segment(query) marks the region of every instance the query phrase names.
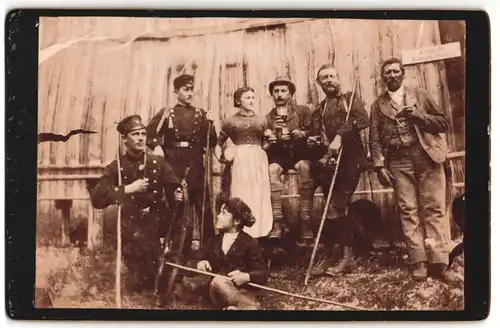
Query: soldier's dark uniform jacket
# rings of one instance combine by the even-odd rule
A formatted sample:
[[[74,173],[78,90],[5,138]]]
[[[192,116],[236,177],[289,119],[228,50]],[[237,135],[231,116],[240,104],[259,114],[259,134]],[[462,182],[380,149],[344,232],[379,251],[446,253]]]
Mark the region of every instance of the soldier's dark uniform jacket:
[[[323,131],[328,140],[327,144],[332,142],[337,134],[342,137],[342,144],[343,152],[332,196],[332,205],[339,208],[344,208],[355,190],[359,180],[360,175],[366,165],[366,153],[359,132],[367,127],[369,123],[368,113],[364,108],[362,103],[356,96],[354,97],[349,119],[345,121],[347,114],[348,106],[352,93],[349,92],[338,97],[324,100],[317,106],[312,115],[311,122],[311,128],[306,135],[311,136],[316,136],[321,135]],[[318,164],[318,160],[327,152],[327,146],[324,147],[317,147],[314,152],[314,164],[312,168],[312,173],[317,184],[321,185],[325,196],[327,195],[334,171],[326,169]]]
[[[114,204],[121,204],[121,224],[122,250],[124,262],[127,268],[127,278],[130,288],[147,289],[152,287],[158,258],[160,251],[160,237],[165,236],[170,217],[165,200],[165,195],[173,195],[176,188],[180,187],[180,180],[168,163],[161,157],[147,154],[144,166],[144,153],[134,156],[128,152],[120,158],[120,165],[122,184],[118,185],[118,167],[116,159],[106,167],[103,175],[91,192],[91,198],[92,204],[95,208],[102,209]],[[125,186],[137,180],[137,179],[149,178],[149,188],[144,192],[129,194],[125,194]]]
[[[209,122],[206,117],[206,112],[202,109],[191,106],[186,106],[179,104],[170,109],[165,108],[159,111],[150,121],[147,128],[147,146],[152,149],[161,146],[165,154],[165,158],[180,178],[186,180],[188,186],[189,202],[193,205],[199,219],[202,215],[204,170],[204,155],[207,142],[207,134],[209,126]],[[209,198],[207,194],[206,200],[205,213],[204,236],[208,237],[214,235],[213,221],[210,206]],[[217,136],[214,128],[212,124],[209,136],[209,147],[214,148],[217,142]],[[163,115],[164,111],[168,111],[159,133],[156,132],[158,124],[159,124]],[[190,244],[191,232],[187,236],[186,245]],[[186,168],[190,169],[187,177],[185,177]]]
[[[267,152],[269,163],[277,163],[286,170],[292,168],[299,160],[309,159],[309,149],[307,146],[306,138],[297,140],[292,138],[291,139],[286,146],[282,140],[277,140],[276,144],[271,145]],[[287,107],[286,126],[290,132],[296,129],[307,131],[311,128],[311,110],[306,106],[289,103]],[[276,130],[277,109],[273,108],[266,116],[269,128],[274,131]]]
[[[161,146],[165,154],[165,158],[181,179],[184,177],[186,167],[190,167],[189,175],[186,180],[190,191],[194,190],[202,192],[204,171],[203,158],[207,141],[207,133],[209,122],[206,118],[206,112],[202,109],[191,106],[185,106],[178,104],[170,109],[163,108],[152,118],[147,127],[148,147],[154,150],[157,146]],[[213,149],[217,142],[217,136],[213,124],[210,131],[209,146]],[[165,110],[169,111],[158,134],[156,132],[157,127]]]

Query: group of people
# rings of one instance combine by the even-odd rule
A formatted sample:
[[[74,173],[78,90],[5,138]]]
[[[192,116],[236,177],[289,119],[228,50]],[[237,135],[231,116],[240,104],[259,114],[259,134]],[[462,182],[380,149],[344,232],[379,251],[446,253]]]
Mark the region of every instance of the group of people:
[[[168,231],[179,231],[179,206],[188,199],[193,208],[190,214],[195,218],[182,245],[177,245],[186,260],[194,261],[198,270],[215,272],[228,278],[210,278],[207,290],[211,300],[221,308],[258,309],[258,302],[247,286],[248,282],[265,283],[269,275],[266,257],[286,255],[287,251],[280,242],[290,228],[282,209],[283,176],[293,169],[299,175],[300,221],[298,242],[312,240],[317,229],[311,223],[314,190],[320,185],[326,200],[334,172],[338,170],[331,196],[327,218],[328,224],[337,225],[336,243],[342,246],[342,260],[335,266],[313,268],[312,275],[335,275],[349,272],[354,266],[352,225],[346,212],[361,175],[370,159],[382,185],[394,188],[411,266],[412,276],[419,281],[431,276],[447,280],[453,279],[446,269],[451,239],[445,209],[445,176],[443,166],[447,152],[444,134],[449,130],[449,124],[443,112],[425,91],[403,86],[405,70],[401,62],[393,57],[382,64],[381,77],[388,89],[372,103],[369,117],[359,96],[342,90],[338,73],[332,64],[320,66],[315,79],[327,97],[312,110],[296,103],[293,98],[296,88],[288,77],[279,77],[268,85],[275,105],[264,118],[254,111],[255,91],[250,87],[241,87],[233,93],[237,113],[223,120],[218,136],[213,125],[214,113],[192,106],[194,77],[183,73],[173,81],[177,104],[172,108],[165,108],[158,112],[146,127],[138,114],[124,118],[117,126],[127,152],[108,165],[103,176],[91,193],[92,204],[98,209],[121,203],[123,256],[130,288],[151,290],[162,246],[176,238]],[[212,215],[210,197],[206,197],[207,184],[204,154],[210,151],[226,168],[224,194],[218,197],[215,227]],[[369,160],[359,132],[370,127]],[[201,235],[205,236],[200,246],[199,241]],[[233,145],[226,146],[229,138]]]

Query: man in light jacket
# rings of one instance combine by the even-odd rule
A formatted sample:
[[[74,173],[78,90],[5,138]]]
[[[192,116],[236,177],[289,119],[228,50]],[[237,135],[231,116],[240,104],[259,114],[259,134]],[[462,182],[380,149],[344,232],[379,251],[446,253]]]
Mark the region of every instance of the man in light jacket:
[[[453,274],[446,270],[450,245],[450,227],[445,211],[445,175],[443,166],[448,150],[444,133],[449,130],[449,123],[443,112],[426,91],[407,87],[402,85],[405,75],[405,68],[398,59],[393,58],[383,62],[381,72],[387,91],[380,95],[371,106],[370,121],[370,149],[374,164],[380,183],[387,187],[393,187],[398,205],[410,261],[412,265],[412,274],[415,280],[425,280],[429,276],[449,281],[454,280]]]

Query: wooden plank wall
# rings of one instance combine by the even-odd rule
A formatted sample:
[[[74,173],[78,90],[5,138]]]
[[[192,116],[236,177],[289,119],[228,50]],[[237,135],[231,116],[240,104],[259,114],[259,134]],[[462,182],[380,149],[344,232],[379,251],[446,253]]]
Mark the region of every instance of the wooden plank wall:
[[[163,107],[175,105],[171,81],[183,70],[196,76],[194,104],[219,113],[214,125],[219,129],[221,120],[233,113],[232,95],[238,86],[247,85],[256,89],[256,112],[264,116],[273,106],[267,87],[269,82],[280,75],[289,75],[297,87],[295,101],[313,108],[325,96],[315,82],[316,71],[322,64],[334,62],[340,75],[343,90],[351,90],[357,73],[360,77],[359,92],[368,112],[371,103],[383,90],[380,74],[380,63],[390,57],[400,57],[402,49],[440,44],[438,21],[390,21],[326,19],[289,23],[275,22],[247,29],[233,29],[229,32],[187,37],[151,37],[127,43],[117,42],[115,38],[130,39],[157,30],[166,31],[170,28],[205,28],[211,30],[217,20],[130,18],[44,18],[40,24],[40,46],[42,52],[49,47],[83,37],[95,38],[75,43],[54,54],[39,66],[39,132],[65,133],[74,127],[98,131],[95,135],[74,137],[65,143],[43,143],[39,145],[38,160],[40,180],[38,186],[38,202],[39,235],[54,235],[61,216],[48,198],[78,198],[72,209],[72,221],[85,220],[88,212],[87,193],[84,180],[42,180],[51,175],[76,175],[99,174],[103,165],[112,161],[116,155],[116,122],[126,115],[137,113],[146,121]],[[434,62],[407,67],[406,84],[426,88],[445,110],[449,117],[453,117],[443,62]],[[381,207],[386,217],[394,218],[395,210],[393,195],[389,193],[375,193],[375,200]],[[370,185],[367,174],[360,181],[358,190],[368,190]],[[223,24],[234,24],[243,21],[237,18],[224,20]],[[221,179],[214,177],[214,193],[218,190]],[[451,149],[456,144],[455,135],[451,133],[449,138]],[[371,180],[373,188],[381,189],[374,175]],[[214,173],[220,172],[221,166],[214,160]],[[356,196],[371,198],[369,194]]]

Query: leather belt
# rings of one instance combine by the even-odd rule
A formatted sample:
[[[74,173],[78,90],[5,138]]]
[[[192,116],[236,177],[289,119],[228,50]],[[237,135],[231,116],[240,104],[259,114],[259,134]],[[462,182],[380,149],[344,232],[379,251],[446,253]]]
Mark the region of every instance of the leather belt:
[[[176,148],[187,148],[193,146],[193,143],[189,141],[175,141],[173,142],[169,142],[167,146],[167,147]]]

